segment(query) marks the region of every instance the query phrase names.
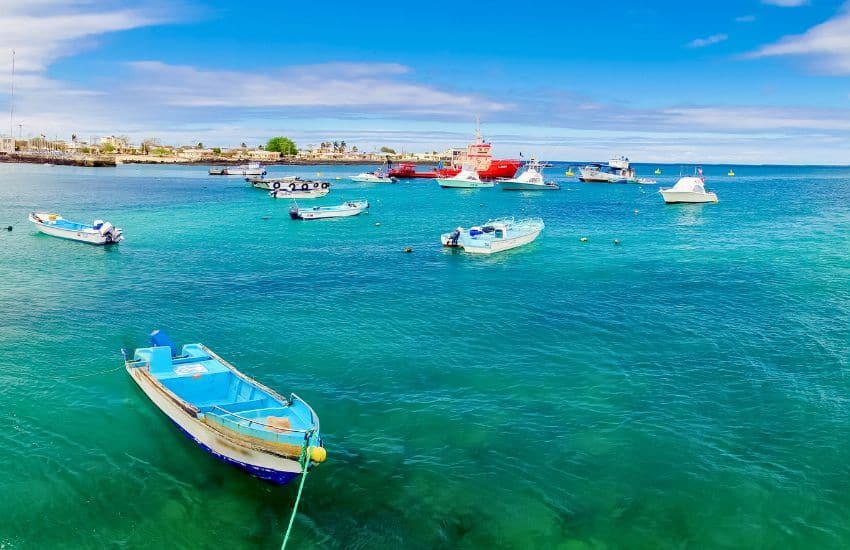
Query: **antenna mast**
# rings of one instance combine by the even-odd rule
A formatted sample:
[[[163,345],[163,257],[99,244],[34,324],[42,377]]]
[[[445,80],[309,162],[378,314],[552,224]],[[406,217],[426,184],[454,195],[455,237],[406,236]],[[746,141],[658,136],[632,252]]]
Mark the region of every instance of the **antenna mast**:
[[[15,51],[13,48],[12,53],[11,83],[10,102],[10,136],[14,142],[14,125],[13,121],[14,111],[14,88],[15,66]]]

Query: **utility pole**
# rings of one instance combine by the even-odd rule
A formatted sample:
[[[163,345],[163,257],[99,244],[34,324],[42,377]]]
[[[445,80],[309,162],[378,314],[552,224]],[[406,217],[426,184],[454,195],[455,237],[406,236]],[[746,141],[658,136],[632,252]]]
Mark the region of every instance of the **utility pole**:
[[[15,66],[15,51],[13,48],[12,53],[11,82],[10,99],[10,136],[14,141],[14,131],[13,133],[14,125],[13,119],[14,117],[14,88]]]

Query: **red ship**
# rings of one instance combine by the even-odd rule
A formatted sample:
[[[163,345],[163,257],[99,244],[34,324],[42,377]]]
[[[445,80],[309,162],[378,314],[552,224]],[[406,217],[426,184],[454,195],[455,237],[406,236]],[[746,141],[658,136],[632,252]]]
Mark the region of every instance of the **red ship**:
[[[475,143],[469,144],[466,150],[458,149],[453,150],[453,156],[451,167],[445,168],[438,168],[432,171],[422,172],[417,172],[415,163],[402,163],[396,168],[390,169],[388,176],[403,179],[426,178],[430,179],[435,178],[453,177],[459,173],[464,163],[472,164],[481,179],[513,178],[521,165],[521,160],[493,160],[491,154],[491,144],[483,141],[479,128],[476,132]]]

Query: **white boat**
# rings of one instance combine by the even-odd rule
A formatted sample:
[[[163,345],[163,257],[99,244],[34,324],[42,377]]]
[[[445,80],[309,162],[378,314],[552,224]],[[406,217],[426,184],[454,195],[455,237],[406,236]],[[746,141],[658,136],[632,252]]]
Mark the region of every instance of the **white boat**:
[[[91,225],[66,220],[56,213],[38,212],[31,212],[28,217],[29,221],[35,224],[38,230],[45,234],[57,237],[98,245],[102,245],[118,243],[124,239],[122,229],[114,227],[111,223],[96,219]]]
[[[549,190],[559,190],[560,186],[556,183],[552,181],[546,182],[543,176],[544,165],[533,159],[525,166],[525,171],[515,178],[503,179],[499,179],[498,182],[503,191],[526,191]]]
[[[269,196],[273,198],[286,199],[310,199],[319,198],[327,195],[330,190],[329,186],[324,188],[320,186],[321,187],[310,187],[306,189],[298,188],[292,190],[285,188],[276,189],[269,192]]]
[[[253,162],[246,165],[234,166],[227,167],[223,169],[222,175],[239,176],[259,176],[264,175],[268,172],[259,163]]]
[[[466,229],[459,227],[452,232],[441,235],[441,241],[444,246],[451,247],[461,247],[466,252],[476,254],[490,254],[522,246],[533,242],[545,227],[543,220],[539,218],[529,218],[516,221],[512,218],[504,218],[489,221],[480,226],[476,226]]]
[[[374,171],[376,172],[362,173],[350,177],[350,180],[357,182],[370,183],[393,183],[397,181],[396,178],[388,176],[381,170]]]
[[[290,217],[295,220],[299,219],[304,220],[344,217],[349,217],[358,215],[370,207],[367,200],[357,200],[355,201],[348,201],[340,205],[334,206],[321,206],[306,208],[302,208],[295,204],[290,209]]]
[[[439,185],[444,188],[491,188],[495,186],[494,182],[481,180],[478,173],[471,164],[464,164],[462,170],[455,176],[448,178],[435,178]]]
[[[697,172],[696,176],[681,177],[672,188],[661,188],[659,192],[667,204],[685,203],[716,203],[718,200],[716,193],[705,190],[703,173],[701,167]]]
[[[591,164],[580,168],[580,173],[579,180],[583,182],[592,183],[638,183],[634,171],[630,166],[630,162],[628,158],[622,156],[609,160],[608,165],[598,164]]]
[[[330,183],[328,182],[313,180],[303,180],[296,176],[272,179],[264,179],[254,178],[250,180],[252,187],[271,191],[281,189],[291,191],[306,191],[314,189],[330,189]]]

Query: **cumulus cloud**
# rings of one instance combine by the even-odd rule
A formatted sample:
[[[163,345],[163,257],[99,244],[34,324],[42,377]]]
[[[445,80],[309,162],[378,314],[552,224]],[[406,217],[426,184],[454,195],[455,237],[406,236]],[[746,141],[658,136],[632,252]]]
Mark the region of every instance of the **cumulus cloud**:
[[[695,39],[686,45],[687,47],[692,48],[700,48],[716,44],[727,40],[729,35],[723,34],[715,34],[708,37]]]
[[[812,68],[823,73],[838,75],[850,75],[850,10],[846,4],[842,12],[825,22],[811,28],[802,34],[786,36],[774,43],[763,46],[745,56],[752,59],[781,56],[806,56],[812,58],[813,62]]]

